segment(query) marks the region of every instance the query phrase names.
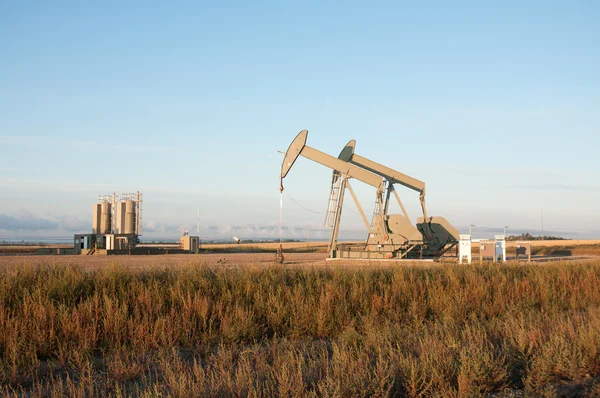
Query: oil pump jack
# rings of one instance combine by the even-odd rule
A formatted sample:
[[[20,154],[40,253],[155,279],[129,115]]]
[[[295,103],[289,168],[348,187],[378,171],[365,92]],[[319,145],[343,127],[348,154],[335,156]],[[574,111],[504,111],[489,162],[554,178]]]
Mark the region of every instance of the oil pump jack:
[[[425,183],[355,153],[356,140],[352,140],[344,147],[337,158],[306,145],[308,130],[302,130],[291,143],[285,155],[282,165],[280,190],[283,191],[283,180],[300,155],[332,169],[333,173],[326,222],[330,228],[329,251],[331,258],[379,259],[438,258],[449,252],[458,243],[459,233],[445,218],[437,216],[433,217],[428,216],[425,201]],[[346,190],[350,193],[368,232],[368,236],[365,242],[360,244],[337,244],[344,199]],[[376,188],[375,207],[371,224],[369,223],[350,183],[351,178],[357,180]],[[416,226],[412,224],[399,196],[394,186],[398,184],[418,192],[423,215],[417,219]],[[392,194],[401,208],[402,214],[387,214]]]

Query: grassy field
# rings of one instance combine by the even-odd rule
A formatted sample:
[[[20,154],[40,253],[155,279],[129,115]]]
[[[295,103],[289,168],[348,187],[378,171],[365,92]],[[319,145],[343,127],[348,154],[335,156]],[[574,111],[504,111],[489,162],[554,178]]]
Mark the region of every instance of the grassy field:
[[[433,267],[311,268],[212,266],[189,262],[178,267],[157,265],[130,268],[114,264],[99,269],[60,264],[58,257],[53,264],[25,264],[0,267],[0,395],[61,396],[398,396],[476,396],[493,392],[522,391],[535,396],[563,393],[600,395],[595,379],[600,372],[600,261],[529,265],[439,266]]]

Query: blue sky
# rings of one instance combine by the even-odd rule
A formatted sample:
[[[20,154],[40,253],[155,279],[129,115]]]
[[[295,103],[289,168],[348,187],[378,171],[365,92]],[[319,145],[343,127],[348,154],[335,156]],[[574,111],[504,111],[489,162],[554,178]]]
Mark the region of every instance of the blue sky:
[[[96,2],[0,2],[0,238],[27,236],[65,236],[91,228],[91,207],[98,194],[143,191],[145,237],[176,237],[183,225],[195,231],[197,210],[201,212],[201,236],[278,236],[280,154],[300,130],[309,129],[308,144],[335,156],[348,140],[357,139],[357,153],[427,182],[429,214],[444,216],[463,231],[474,223],[483,235],[508,224],[514,231],[538,231],[541,226],[541,202],[544,206],[544,230],[574,237],[600,237],[600,186],[598,149],[600,145],[600,5],[597,1],[410,2]],[[299,160],[285,181],[284,216],[287,236],[303,236],[307,224],[315,237],[326,237],[321,213],[325,211],[331,171],[307,160]],[[362,236],[362,224],[351,202],[342,219],[345,236]],[[372,212],[374,190],[355,181],[354,186],[366,212]],[[418,198],[415,192],[401,191],[412,218],[418,217]],[[290,198],[312,212],[300,208]]]

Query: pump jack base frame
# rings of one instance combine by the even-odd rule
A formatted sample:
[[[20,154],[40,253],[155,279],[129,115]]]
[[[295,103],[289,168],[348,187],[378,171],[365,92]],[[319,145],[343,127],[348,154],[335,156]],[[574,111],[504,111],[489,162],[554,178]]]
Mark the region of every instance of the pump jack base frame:
[[[405,250],[401,251],[396,251],[386,250],[384,245],[378,250],[367,250],[364,244],[340,244],[330,252],[330,257],[326,259],[327,261],[334,260],[371,260],[380,261],[384,260],[393,261],[440,261],[458,259],[457,255],[444,255],[457,246],[458,242],[451,242],[446,245],[442,251],[433,256],[424,256],[420,253],[419,244],[413,244]]]
[[[411,259],[389,258],[367,258],[339,257],[337,258],[326,258],[325,261],[328,262],[351,262],[355,261],[357,262],[380,263],[394,264],[401,263],[433,263],[439,261],[433,258],[421,259]]]

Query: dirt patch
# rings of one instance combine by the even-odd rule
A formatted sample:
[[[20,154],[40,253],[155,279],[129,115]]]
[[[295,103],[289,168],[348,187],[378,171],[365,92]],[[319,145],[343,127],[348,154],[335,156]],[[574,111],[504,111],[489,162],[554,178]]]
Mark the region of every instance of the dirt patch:
[[[51,265],[65,264],[83,266],[90,269],[96,269],[118,265],[122,267],[143,269],[157,267],[177,267],[197,263],[210,265],[241,266],[264,265],[275,264],[274,253],[215,253],[213,254],[188,254],[141,256],[85,256],[75,255],[45,256],[41,255],[21,256],[6,256],[0,257],[0,267],[33,266],[46,264]],[[285,263],[289,265],[296,265],[300,266],[313,265],[324,266],[328,253],[285,253]]]

